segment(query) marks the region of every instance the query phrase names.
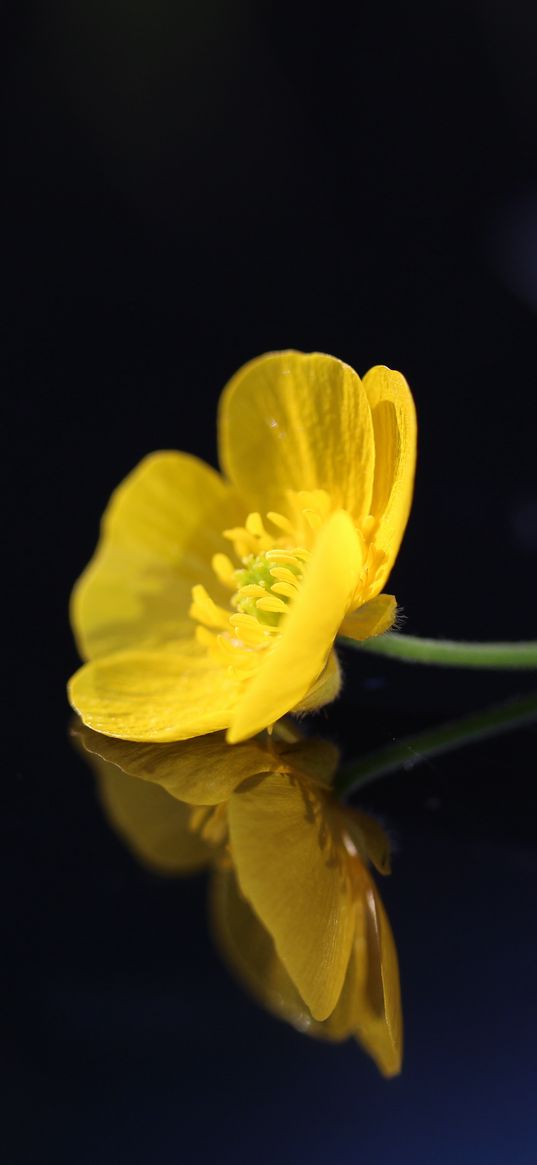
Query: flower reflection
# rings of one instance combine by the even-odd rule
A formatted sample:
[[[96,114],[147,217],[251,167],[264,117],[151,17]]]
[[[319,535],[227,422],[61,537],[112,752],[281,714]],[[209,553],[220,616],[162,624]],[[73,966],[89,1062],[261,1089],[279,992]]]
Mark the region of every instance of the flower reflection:
[[[68,686],[71,703],[87,725],[110,736],[136,741],[167,742],[227,729],[230,743],[248,738],[290,712],[315,709],[335,698],[341,682],[333,644],[338,633],[361,642],[390,630],[396,616],[396,598],[383,592],[405,529],[411,503],[416,450],[416,421],[411,393],[402,375],[383,367],[372,368],[362,380],[349,366],[331,356],[290,351],[265,355],[239,370],[225,389],[220,402],[218,432],[222,477],[195,457],[166,451],[147,457],[115,492],[105,515],[98,551],[74,589],[71,615],[81,654],[87,661]]]
[[[163,874],[179,875],[210,868],[210,902],[213,931],[219,948],[235,973],[264,1006],[299,1029],[333,1042],[354,1036],[386,1076],[397,1074],[401,1067],[402,1027],[397,955],[390,926],[369,869],[371,864],[384,875],[389,872],[389,842],[375,820],[336,801],[329,788],[338,762],[337,750],[325,741],[300,739],[283,725],[278,736],[265,734],[230,748],[222,733],[168,745],[143,745],[103,737],[77,722],[72,732],[97,774],[101,801],[109,821],[140,862]]]

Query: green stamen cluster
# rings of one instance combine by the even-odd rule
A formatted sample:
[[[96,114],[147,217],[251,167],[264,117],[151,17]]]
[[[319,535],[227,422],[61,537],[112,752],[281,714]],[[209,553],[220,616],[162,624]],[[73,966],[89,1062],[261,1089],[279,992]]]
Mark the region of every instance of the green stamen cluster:
[[[297,578],[302,574],[300,567],[290,563],[287,556],[284,563],[280,563],[276,554],[272,551],[269,559],[265,553],[258,555],[251,555],[243,559],[244,568],[234,571],[238,589],[231,601],[236,610],[254,617],[260,622],[268,626],[277,627],[281,619],[281,613],[260,610],[257,606],[257,600],[261,595],[244,593],[244,588],[254,587],[261,587],[267,596],[271,594],[272,588],[277,581],[271,573],[273,568],[283,565]],[[283,597],[283,602],[288,603],[288,598]]]

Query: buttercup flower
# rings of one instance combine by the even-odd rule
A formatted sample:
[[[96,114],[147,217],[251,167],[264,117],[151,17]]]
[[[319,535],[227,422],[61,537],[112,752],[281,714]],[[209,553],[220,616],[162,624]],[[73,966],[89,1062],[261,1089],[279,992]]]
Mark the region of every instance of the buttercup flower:
[[[355,1037],[388,1077],[401,1070],[402,1024],[397,956],[391,930],[368,867],[370,862],[383,874],[389,871],[389,844],[379,825],[366,815],[336,802],[328,787],[338,761],[337,749],[325,742],[301,740],[289,743],[266,734],[230,749],[222,733],[168,745],[143,745],[105,738],[80,725],[74,731],[97,771],[102,802],[109,820],[141,862],[162,873],[182,874],[208,867],[212,870],[210,890],[211,917],[218,945],[240,979],[269,1010],[310,1034],[331,1040]]]
[[[72,622],[82,656],[89,661],[69,682],[70,701],[87,725],[106,735],[136,741],[169,742],[225,729],[229,743],[247,739],[291,711],[309,711],[335,698],[341,680],[333,645],[338,632],[359,641],[389,631],[396,614],[395,598],[382,592],[396,556],[410,510],[415,465],[416,425],[412,396],[401,374],[376,366],[361,380],[348,365],[330,356],[290,351],[266,355],[247,364],[231,380],[221,397],[218,428],[221,475],[188,454],[161,451],[146,458],[114,493],[104,518],[98,550],[73,592]]]

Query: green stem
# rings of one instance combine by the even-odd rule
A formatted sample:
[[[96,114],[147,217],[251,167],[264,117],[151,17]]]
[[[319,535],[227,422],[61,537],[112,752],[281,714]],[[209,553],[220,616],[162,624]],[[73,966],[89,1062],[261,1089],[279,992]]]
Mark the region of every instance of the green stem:
[[[537,691],[484,710],[404,738],[366,755],[342,767],[336,778],[335,789],[338,793],[347,795],[368,784],[401,768],[408,771],[425,761],[464,745],[484,740],[488,738],[537,721]]]
[[[344,645],[370,653],[397,659],[401,661],[451,667],[504,670],[537,669],[537,641],[482,643],[464,642],[430,639],[395,633],[385,635],[360,641],[353,640],[342,637],[341,641]]]

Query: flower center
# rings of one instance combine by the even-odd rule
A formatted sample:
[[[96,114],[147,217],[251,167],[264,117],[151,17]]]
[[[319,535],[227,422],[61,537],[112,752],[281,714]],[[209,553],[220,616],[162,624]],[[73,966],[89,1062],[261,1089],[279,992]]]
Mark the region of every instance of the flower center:
[[[242,614],[253,617],[266,626],[278,627],[283,614],[287,613],[290,602],[296,597],[303,574],[305,559],[308,552],[299,548],[292,551],[273,549],[256,555],[252,554],[243,558],[243,567],[234,572],[238,587],[231,600],[231,605]]]
[[[201,625],[197,631],[197,638],[209,648],[225,654],[232,666],[253,662],[252,654],[270,647],[277,635],[282,618],[288,611],[299,590],[310,553],[306,547],[295,545],[295,528],[284,515],[270,512],[266,520],[274,529],[274,533],[269,533],[259,513],[249,514],[244,526],[224,531],[224,535],[232,544],[239,567],[225,554],[216,554],[212,563],[217,579],[231,592],[228,609],[215,604],[203,586],[194,586],[191,614]]]

